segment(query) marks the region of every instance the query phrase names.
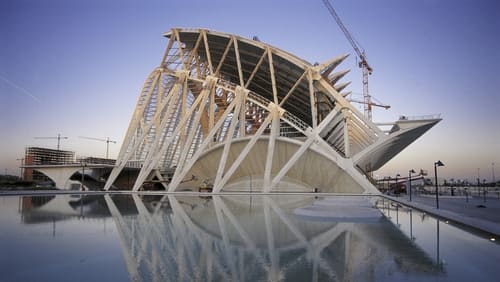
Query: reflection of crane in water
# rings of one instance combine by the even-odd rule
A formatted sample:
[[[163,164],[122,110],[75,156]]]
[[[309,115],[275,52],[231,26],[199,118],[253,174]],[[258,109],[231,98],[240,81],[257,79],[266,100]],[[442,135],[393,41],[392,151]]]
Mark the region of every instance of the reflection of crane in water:
[[[329,0],[322,0],[324,4],[330,13],[349,42],[356,53],[359,60],[358,66],[362,69],[363,82],[363,101],[359,101],[355,100],[351,102],[354,102],[364,104],[364,114],[367,119],[372,120],[372,106],[382,107],[388,110],[389,106],[378,103],[374,103],[369,93],[368,82],[368,77],[372,74],[373,70],[369,63],[368,63],[365,50],[364,50],[345,26]]]

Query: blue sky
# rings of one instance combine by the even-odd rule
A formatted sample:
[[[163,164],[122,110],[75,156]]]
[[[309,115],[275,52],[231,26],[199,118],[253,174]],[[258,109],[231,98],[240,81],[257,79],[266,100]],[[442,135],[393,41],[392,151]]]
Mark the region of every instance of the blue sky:
[[[105,156],[105,142],[77,138],[83,136],[117,139],[118,143],[109,145],[111,158],[117,154],[143,83],[148,74],[160,63],[167,41],[161,34],[175,27],[201,27],[237,34],[249,38],[256,35],[263,41],[290,52],[310,62],[321,62],[341,54],[352,53],[342,67],[352,69],[347,79],[353,81],[348,90],[361,93],[361,76],[352,49],[321,1],[263,1],[178,1],[156,0],[141,1],[53,0],[2,0],[0,4],[0,173],[20,173],[19,162],[26,146],[34,145],[56,147],[56,140],[33,139],[37,136],[55,136],[59,133],[70,138],[61,142],[61,149],[75,150],[79,156]],[[439,159],[445,163],[439,173],[445,177],[476,179],[478,167],[482,178],[491,179],[492,163],[500,167],[500,78],[498,74],[500,63],[500,4],[494,0],[335,0],[333,4],[347,26],[365,49],[374,72],[370,79],[370,91],[379,101],[392,105],[390,110],[374,109],[374,121],[393,121],[400,115],[442,114],[443,121],[432,129],[375,174],[380,176],[406,174],[410,168],[432,170],[432,163]],[[495,178],[500,178],[499,168]]]

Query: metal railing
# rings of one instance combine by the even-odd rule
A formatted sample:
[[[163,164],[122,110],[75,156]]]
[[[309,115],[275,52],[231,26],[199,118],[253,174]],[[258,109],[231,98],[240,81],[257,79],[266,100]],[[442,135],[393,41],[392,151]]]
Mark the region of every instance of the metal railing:
[[[430,115],[411,116],[410,116],[401,115],[398,121],[410,121],[425,120],[441,119],[441,114],[432,114]]]

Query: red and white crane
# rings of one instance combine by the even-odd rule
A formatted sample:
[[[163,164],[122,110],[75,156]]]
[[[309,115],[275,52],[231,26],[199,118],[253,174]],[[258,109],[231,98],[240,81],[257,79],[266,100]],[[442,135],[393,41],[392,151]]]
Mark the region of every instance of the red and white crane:
[[[322,0],[324,4],[337,23],[341,30],[344,34],[356,53],[359,59],[359,63],[358,66],[362,69],[362,73],[363,95],[363,99],[362,104],[364,104],[364,114],[367,119],[372,120],[372,106],[382,107],[387,109],[391,106],[373,103],[371,97],[369,93],[368,82],[368,77],[372,74],[373,70],[369,63],[368,63],[365,50],[364,50],[345,26],[335,10],[329,0]],[[359,102],[354,100],[351,102]]]
[[[116,141],[112,140],[111,141],[109,137],[105,138],[107,139],[95,138],[91,137],[79,136],[80,138],[92,140],[104,142],[106,142],[106,159],[110,158],[109,157],[109,143],[115,143],[116,145]]]

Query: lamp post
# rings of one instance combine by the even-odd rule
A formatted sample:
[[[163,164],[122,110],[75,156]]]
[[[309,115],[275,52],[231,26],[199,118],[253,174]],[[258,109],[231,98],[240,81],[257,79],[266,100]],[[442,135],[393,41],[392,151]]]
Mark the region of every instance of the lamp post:
[[[21,181],[24,180],[23,170],[24,166],[24,158],[19,158],[21,159],[17,159],[15,160],[21,161],[21,165],[20,169],[21,167],[21,172],[19,173],[21,173],[20,177]]]
[[[486,183],[486,179],[483,179],[483,202],[486,202],[486,186],[485,181]]]
[[[397,195],[395,196],[399,196],[398,183],[398,179],[400,176],[399,172],[396,176],[395,180],[395,184],[394,193]],[[397,194],[395,193],[398,192]]]
[[[84,191],[84,180],[85,170],[86,162],[82,160],[81,165],[82,163],[82,169],[81,182],[80,191]]]
[[[477,175],[478,173],[477,180],[477,188],[478,198],[480,195],[480,168],[477,168]]]
[[[493,187],[497,186],[496,185],[495,176],[495,170],[494,168],[495,164],[494,162],[490,165],[492,165],[492,179]]]
[[[439,209],[439,205],[438,188],[437,170],[438,165],[439,166],[444,166],[444,165],[439,159],[438,161],[434,163],[435,180],[435,184],[436,192],[435,190],[436,196],[436,205],[437,209]]]
[[[411,176],[412,173],[415,173],[414,169],[413,169],[409,170],[408,184],[409,186],[409,200],[411,203],[412,199],[412,191]]]

